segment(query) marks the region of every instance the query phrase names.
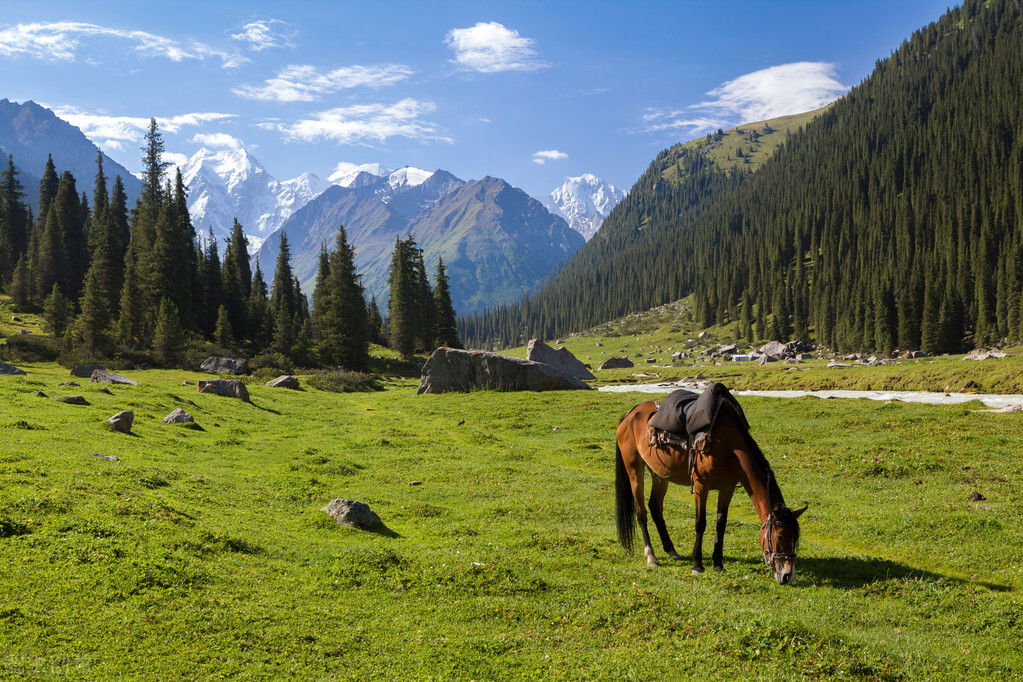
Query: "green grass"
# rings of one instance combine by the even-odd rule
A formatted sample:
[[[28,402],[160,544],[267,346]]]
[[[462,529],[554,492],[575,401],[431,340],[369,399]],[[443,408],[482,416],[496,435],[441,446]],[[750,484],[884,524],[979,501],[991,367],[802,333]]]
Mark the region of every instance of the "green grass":
[[[976,413],[977,404],[949,407],[857,401],[743,399],[743,404],[790,505],[808,504],[794,586],[778,587],[761,563],[755,541],[759,525],[741,492],[733,502],[725,551],[726,573],[691,577],[687,561],[648,571],[640,554],[626,554],[616,543],[613,515],[613,433],[620,415],[647,396],[590,392],[415,395],[415,380],[391,381],[384,392],[290,391],[249,384],[252,403],[196,393],[197,373],[174,371],[123,372],[141,386],[112,386],[108,396],[91,385],[56,387],[69,373],[54,364],[24,365],[27,376],[0,378],[0,677],[130,678],[473,679],[1008,679],[1023,676],[1023,601],[1023,415]],[[336,496],[364,500],[380,515],[387,529],[374,533],[337,527],[320,509]],[[677,546],[688,549],[692,536],[690,491],[673,486],[665,506]],[[134,436],[109,431],[104,419],[123,409],[135,410]],[[176,406],[190,411],[203,431],[158,424]],[[56,401],[74,390],[92,403],[81,408]]]

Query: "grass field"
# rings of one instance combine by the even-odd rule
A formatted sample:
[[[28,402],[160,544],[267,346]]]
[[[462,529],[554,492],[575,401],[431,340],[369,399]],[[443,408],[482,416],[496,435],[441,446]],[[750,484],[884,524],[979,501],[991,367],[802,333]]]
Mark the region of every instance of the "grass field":
[[[761,562],[755,540],[759,525],[745,496],[734,498],[725,550],[726,572],[691,577],[688,562],[647,569],[640,553],[626,554],[616,543],[613,516],[613,432],[621,413],[648,396],[589,392],[522,394],[482,392],[417,397],[412,381],[391,382],[385,392],[346,394],[249,386],[252,404],[196,393],[197,373],[163,370],[123,373],[141,382],[137,387],[58,387],[69,371],[54,364],[22,365],[29,374],[0,380],[0,678],[147,679],[269,678],[332,679],[1009,679],[1023,676],[1023,414],[978,413],[976,403],[951,407],[818,399],[743,399],[743,405],[791,506],[807,505],[794,586],[778,586]],[[338,496],[365,501],[381,516],[388,530],[376,533],[340,528],[319,509]],[[665,513],[679,548],[690,547],[692,503],[688,489],[672,488]],[[133,436],[107,430],[105,419],[124,408],[136,412]],[[193,413],[202,431],[158,424],[176,406]],[[74,391],[91,403],[75,407],[56,400]]]

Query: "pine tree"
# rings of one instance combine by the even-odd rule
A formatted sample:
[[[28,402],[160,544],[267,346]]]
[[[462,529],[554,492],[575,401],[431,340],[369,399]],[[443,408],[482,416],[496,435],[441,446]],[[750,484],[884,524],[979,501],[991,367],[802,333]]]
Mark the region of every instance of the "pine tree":
[[[134,249],[131,245],[126,256],[123,281],[118,309],[119,313],[117,332],[119,340],[127,347],[136,349],[148,346],[148,336],[146,322],[146,310],[142,300],[142,294],[136,274],[136,260],[134,254]]]
[[[390,285],[389,310],[389,346],[398,352],[402,358],[410,358],[415,350],[415,273],[409,251],[410,243],[397,238],[391,262],[389,281]]]
[[[41,224],[44,224],[50,203],[57,194],[59,179],[53,162],[52,155],[49,155],[39,185],[39,196],[38,211],[35,219]]]
[[[63,336],[74,314],[74,304],[62,294],[58,285],[54,283],[50,292],[46,298],[43,307],[44,330],[56,337]]]
[[[13,274],[9,291],[13,304],[17,310],[24,310],[28,308],[33,297],[34,287],[34,281],[29,268],[28,257],[23,255],[18,261]]]
[[[372,295],[371,302],[368,311],[368,320],[371,342],[380,345],[386,345],[387,341],[383,318],[376,300],[375,295]]]
[[[214,340],[218,347],[225,350],[233,347],[235,342],[235,338],[233,334],[229,313],[225,305],[221,305],[218,311],[218,315],[214,335]]]
[[[72,336],[77,345],[89,356],[95,355],[96,351],[108,343],[108,334],[111,322],[110,292],[106,291],[102,269],[104,264],[98,259],[93,262],[87,275],[83,293],[79,302],[80,312],[72,327]]]
[[[439,258],[437,267],[436,282],[434,289],[434,304],[435,316],[434,339],[438,345],[453,348],[461,348],[461,344],[459,339],[455,312],[451,300],[450,289],[443,258]]]
[[[335,249],[327,258],[326,274],[322,279],[319,296],[314,295],[314,309],[318,312],[319,348],[321,359],[326,363],[361,370],[368,366],[369,327],[363,289],[354,263],[355,253],[353,248],[348,242],[343,224],[339,229]]]
[[[30,222],[28,209],[24,202],[24,189],[17,177],[18,172],[13,161],[13,156],[9,155],[7,168],[0,173],[0,285],[8,282],[18,261],[27,252],[29,240],[29,228]]]
[[[247,310],[252,278],[248,257],[248,242],[240,224],[235,218],[231,235],[228,240],[223,267],[223,302],[228,311],[234,338],[244,338],[248,327]]]
[[[249,316],[249,322],[248,337],[257,349],[268,349],[272,342],[273,320],[269,305],[268,291],[261,270],[258,258],[253,276],[248,304]]]
[[[297,287],[290,263],[290,249],[286,234],[282,232],[272,291],[270,299],[270,311],[273,322],[273,338],[271,346],[272,350],[287,355],[291,354],[301,332],[302,318],[302,305],[305,301],[300,301],[301,294]]]
[[[156,320],[154,335],[154,351],[158,359],[166,366],[173,365],[180,353],[184,340],[184,336],[180,321],[180,314],[171,300],[165,297],[161,301]]]
[[[435,347],[435,314],[434,297],[428,279],[425,266],[423,251],[416,247],[410,236],[410,249],[413,256],[415,291],[415,309],[416,345],[418,349],[428,353],[432,352]]]

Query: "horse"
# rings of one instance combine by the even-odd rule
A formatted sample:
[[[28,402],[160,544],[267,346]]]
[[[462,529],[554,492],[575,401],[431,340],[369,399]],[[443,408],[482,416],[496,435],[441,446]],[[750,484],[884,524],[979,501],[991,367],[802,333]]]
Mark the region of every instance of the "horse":
[[[769,464],[732,405],[720,410],[710,433],[709,449],[694,455],[696,462],[690,467],[689,454],[680,447],[669,444],[650,445],[648,422],[657,409],[657,402],[647,401],[636,406],[621,419],[616,433],[616,512],[619,541],[626,550],[632,551],[635,519],[640,526],[648,567],[659,566],[648,534],[646,510],[643,501],[645,471],[650,470],[652,480],[649,508],[664,549],[670,558],[682,561],[668,534],[663,517],[663,502],[669,483],[692,486],[695,499],[695,540],[692,553],[692,575],[704,573],[702,548],[708,495],[711,490],[718,490],[718,499],[713,556],[714,571],[723,571],[723,542],[729,506],[737,484],[741,484],[749,496],[762,525],[759,536],[765,564],[772,569],[775,580],[780,584],[789,584],[795,576],[796,551],[800,532],[798,518],[807,508],[791,511],[786,505]]]

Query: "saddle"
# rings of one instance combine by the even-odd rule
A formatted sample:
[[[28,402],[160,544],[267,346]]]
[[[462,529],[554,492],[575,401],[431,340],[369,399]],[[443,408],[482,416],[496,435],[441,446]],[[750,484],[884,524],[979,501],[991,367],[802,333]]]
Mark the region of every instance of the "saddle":
[[[657,404],[657,409],[649,419],[647,428],[648,442],[651,447],[676,447],[688,455],[690,472],[694,474],[698,457],[709,455],[712,445],[710,433],[723,406],[748,430],[749,426],[741,407],[723,384],[711,382],[702,394],[680,389],[672,392],[664,400]]]

